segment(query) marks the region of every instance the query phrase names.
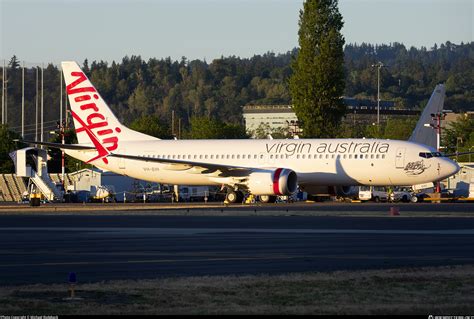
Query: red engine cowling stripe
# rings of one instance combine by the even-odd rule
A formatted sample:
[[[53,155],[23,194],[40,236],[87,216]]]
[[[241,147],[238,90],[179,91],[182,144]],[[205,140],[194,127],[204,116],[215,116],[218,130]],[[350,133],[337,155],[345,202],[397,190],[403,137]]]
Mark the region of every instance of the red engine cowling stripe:
[[[282,168],[278,168],[275,172],[273,176],[273,190],[276,195],[282,195],[279,188],[279,180],[281,173],[283,169]]]

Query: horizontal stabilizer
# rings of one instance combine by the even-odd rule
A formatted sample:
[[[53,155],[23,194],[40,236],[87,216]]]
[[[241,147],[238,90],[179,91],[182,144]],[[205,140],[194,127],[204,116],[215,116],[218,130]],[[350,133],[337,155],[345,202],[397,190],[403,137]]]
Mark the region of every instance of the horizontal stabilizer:
[[[78,150],[85,150],[96,151],[96,149],[94,146],[90,146],[77,144],[66,144],[56,143],[46,142],[32,141],[22,140],[24,141],[19,141],[26,144],[35,145],[41,145],[53,148],[63,149]]]

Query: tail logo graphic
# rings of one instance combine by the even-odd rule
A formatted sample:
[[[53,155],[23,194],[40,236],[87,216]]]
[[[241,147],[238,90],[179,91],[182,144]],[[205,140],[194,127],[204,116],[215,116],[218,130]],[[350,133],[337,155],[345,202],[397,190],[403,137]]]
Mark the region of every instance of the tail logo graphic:
[[[71,114],[76,121],[76,124],[80,124],[80,127],[76,127],[76,132],[77,134],[85,132],[94,145],[98,153],[99,154],[86,162],[88,163],[100,159],[106,164],[108,164],[107,156],[111,153],[110,152],[117,149],[119,140],[117,136],[110,135],[115,133],[121,133],[120,127],[110,128],[105,116],[100,111],[94,100],[99,100],[99,97],[95,88],[91,86],[85,87],[78,87],[82,82],[86,81],[87,78],[83,72],[71,72],[71,76],[76,77],[76,79],[66,87],[68,96],[80,94],[74,98],[74,101],[81,104],[76,112],[71,110]],[[78,115],[79,109],[82,111]]]

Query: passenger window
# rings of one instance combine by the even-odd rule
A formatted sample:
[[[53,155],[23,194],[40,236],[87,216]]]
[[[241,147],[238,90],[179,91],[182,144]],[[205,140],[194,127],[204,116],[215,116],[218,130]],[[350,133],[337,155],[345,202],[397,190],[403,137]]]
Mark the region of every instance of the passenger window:
[[[356,153],[354,156],[354,159],[357,159],[358,157]]]
[[[240,157],[239,153],[238,155],[237,153],[236,158],[239,159]]]
[[[352,159],[352,154],[347,155],[349,156],[349,159]]]
[[[374,159],[374,154],[371,154],[370,158],[373,159]]]
[[[232,154],[231,158],[234,159],[234,156],[236,155]]]
[[[257,155],[255,153],[254,158],[255,159],[257,159]]]
[[[376,159],[379,159],[379,154],[376,154]]]
[[[200,156],[199,154],[199,158],[202,159],[203,157],[202,153]]]
[[[385,157],[384,153],[382,156],[382,159],[386,158]]]

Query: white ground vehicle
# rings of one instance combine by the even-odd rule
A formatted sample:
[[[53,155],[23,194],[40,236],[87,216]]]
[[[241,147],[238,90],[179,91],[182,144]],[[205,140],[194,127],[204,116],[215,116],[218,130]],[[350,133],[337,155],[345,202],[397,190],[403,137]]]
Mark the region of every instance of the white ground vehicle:
[[[385,201],[389,200],[388,199],[388,194],[387,189],[383,186],[360,186],[359,189],[359,198],[361,201],[365,201],[372,200],[376,202]]]
[[[395,188],[390,194],[390,201],[395,202],[401,201],[404,202],[409,202],[412,198],[412,192],[410,188],[408,187],[402,187],[398,188]]]

